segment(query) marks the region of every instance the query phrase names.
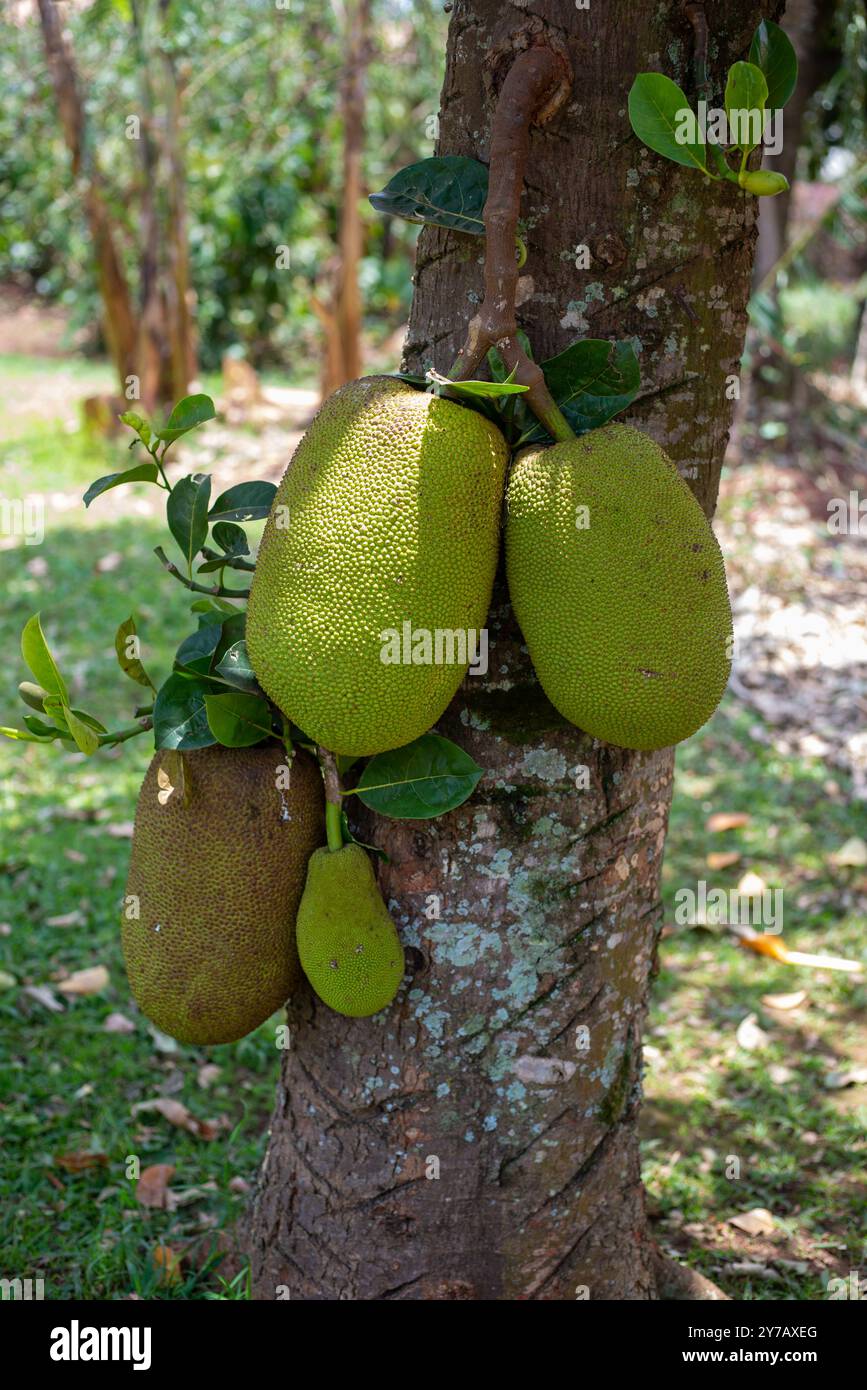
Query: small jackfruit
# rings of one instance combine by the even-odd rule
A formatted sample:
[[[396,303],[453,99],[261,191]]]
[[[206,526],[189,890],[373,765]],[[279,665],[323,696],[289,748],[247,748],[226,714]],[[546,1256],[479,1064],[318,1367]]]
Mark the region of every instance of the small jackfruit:
[[[371,1016],[387,1006],[396,994],[404,972],[404,955],[396,929],[381,897],[367,852],[358,844],[348,844],[337,850],[319,849],[310,858],[307,879],[297,917],[297,942],[302,967],[317,995],[334,1011],[353,1017]]]
[[[131,991],[144,1014],[162,1031],[187,1044],[230,1043],[255,1029],[286,1001],[301,978],[295,941],[295,918],[309,855],[324,839],[324,801],[321,776],[314,760],[300,750],[293,756],[285,787],[286,752],[274,743],[236,749],[211,747],[183,753],[183,786],[172,786],[173,765],[163,752],[157,752],[148,768],[137,803],[130,868],[122,917],[122,944]]]
[[[301,442],[279,486],[262,539],[248,603],[246,638],[250,659],[259,682],[277,706],[315,741],[342,755],[370,755],[409,743],[436,723],[459,687],[487,616],[497,559],[507,448],[500,431],[479,414],[452,401],[421,392],[396,379],[379,376],[350,382],[327,400]]]
[[[789,184],[785,176],[775,171],[762,169],[751,171],[744,170],[740,173],[738,180],[740,187],[746,191],[758,196],[775,196],[788,190]]]
[[[651,438],[624,424],[611,424],[574,440],[522,453],[513,466],[507,492],[506,569],[512,603],[541,685],[553,705],[565,718],[596,738],[627,748],[648,750],[677,744],[701,727],[719,703],[729,678],[732,623],[722,555],[704,512],[670,459]]]

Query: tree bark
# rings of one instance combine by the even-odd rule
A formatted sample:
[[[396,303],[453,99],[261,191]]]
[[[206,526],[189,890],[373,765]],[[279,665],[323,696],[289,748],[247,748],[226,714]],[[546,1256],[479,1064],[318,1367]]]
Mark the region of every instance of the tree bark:
[[[654,1299],[659,1293],[640,1177],[637,1130],[643,1022],[661,920],[659,877],[671,793],[673,753],[637,754],[598,744],[559,718],[539,689],[499,578],[490,615],[490,668],[486,677],[468,678],[438,728],[467,749],[486,771],[472,800],[451,815],[422,824],[367,818],[358,828],[389,855],[378,876],[406,946],[411,975],[393,1007],[370,1021],[339,1018],[306,993],[290,1005],[292,1047],[286,1052],[269,1142],[247,1231],[255,1297],[318,1299]],[[661,68],[690,91],[691,28],[679,3],[621,0],[585,12],[560,1],[456,0],[451,19],[438,151],[487,159],[493,98],[485,91],[486,60],[546,26],[567,45],[577,79],[571,100],[550,125],[533,131],[524,199],[529,257],[519,285],[519,318],[540,361],[582,336],[635,339],[642,367],[643,392],[627,416],[666,447],[710,515],[732,415],[731,389],[743,344],[755,230],[756,202],[730,184],[711,183],[650,153],[630,134],[625,101],[635,72]],[[406,365],[449,370],[483,291],[479,241],[425,228],[419,246]],[[745,56],[756,23],[780,7],[734,0],[711,16],[712,89],[719,91],[729,62]],[[590,247],[590,269],[575,269],[581,245]]]

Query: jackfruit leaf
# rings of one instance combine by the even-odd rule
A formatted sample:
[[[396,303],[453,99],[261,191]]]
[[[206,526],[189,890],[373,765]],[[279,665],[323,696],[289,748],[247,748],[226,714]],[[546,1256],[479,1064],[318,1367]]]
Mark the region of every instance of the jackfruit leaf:
[[[761,69],[749,62],[736,62],[729,70],[725,94],[725,109],[730,128],[729,137],[744,153],[748,153],[760,142],[763,125],[765,102],[767,95],[767,83]],[[733,139],[732,116],[733,112],[738,112],[740,121],[748,122],[747,132],[737,132],[744,135],[744,139]],[[754,112],[759,118],[753,122]]]
[[[28,730],[20,730],[12,727],[4,726],[0,726],[0,733],[6,737],[15,740],[36,743],[50,743],[57,734],[57,730],[52,736],[45,736],[39,735]],[[25,718],[25,724],[28,720]]]
[[[156,438],[165,442],[171,442],[203,423],[214,418],[216,413],[212,399],[205,394],[197,394],[184,398],[175,405],[165,426],[156,433]]]
[[[249,546],[246,535],[242,527],[230,522],[221,521],[215,523],[212,530],[212,537],[218,547],[228,555],[235,556],[249,555]]]
[[[453,381],[431,369],[427,374],[429,379],[438,386],[447,388],[450,393],[469,396],[494,398],[514,394],[521,394],[529,390],[527,386],[514,382],[511,377],[500,381],[468,380]]]
[[[238,691],[224,694],[208,694],[205,700],[208,723],[212,733],[219,743],[227,747],[245,747],[255,744],[272,735],[272,719],[270,707],[264,699]]]
[[[197,567],[197,574],[201,575],[218,571],[226,568],[248,572],[252,571],[254,567],[248,559],[242,556],[225,555],[225,556],[207,559]]]
[[[218,623],[208,623],[186,638],[177,649],[174,664],[174,671],[188,671],[200,676],[206,676],[211,668],[213,658],[219,644],[222,633],[222,626]]]
[[[204,697],[213,691],[203,682],[174,673],[168,677],[156,696],[153,714],[155,748],[194,749],[213,745],[216,740],[209,727]]]
[[[245,639],[246,621],[245,612],[236,610],[221,623],[221,636],[212,661],[212,669],[221,661],[229,649],[236,643]]]
[[[128,654],[129,639],[137,636],[137,631],[134,619],[131,615],[127,620],[120,624],[115,635],[115,649],[118,662],[123,672],[137,684],[156,690],[139,657]]]
[[[369,201],[376,211],[415,223],[425,223],[476,236],[484,236],[484,224],[482,215],[488,192],[488,168],[478,161],[467,157],[450,155],[442,157],[432,157],[406,167],[395,174],[382,191],[369,195]]]
[[[445,813],[460,805],[471,795],[482,775],[482,770],[464,750],[439,735],[427,733],[407,746],[374,756],[365,768],[354,791],[369,809],[392,818],[411,819],[428,819]]]
[[[99,734],[93,726],[91,720],[80,717],[78,713],[66,708],[64,712],[68,728],[79,750],[88,756],[92,756],[97,750],[99,746]]]
[[[630,404],[640,388],[640,368],[631,343],[587,339],[573,344],[557,356],[541,364],[549,390],[575,432],[580,435],[602,426]],[[523,444],[547,440],[545,429],[529,412],[518,443]],[[521,422],[523,417],[519,414],[523,401],[516,404],[515,421]]]
[[[352,843],[359,844],[370,853],[386,863],[390,863],[390,858],[384,850],[372,844],[359,840],[352,832],[345,811],[341,810],[340,817],[341,827],[344,843]]]
[[[167,519],[169,528],[184,557],[188,573],[192,574],[192,561],[205,542],[208,532],[208,506],[211,482],[210,475],[194,474],[178,480],[167,499]]]
[[[222,618],[223,615],[233,615],[239,612],[236,606],[230,601],[217,597],[207,597],[196,599],[191,605],[191,612],[203,615],[212,615]]]
[[[276,484],[263,481],[256,481],[237,484],[219,496],[211,508],[209,515],[210,521],[240,522],[261,519],[268,516],[276,490]]]
[[[229,684],[248,693],[262,695],[261,689],[250,664],[245,641],[241,639],[231,645],[213,668],[214,673],[222,677]]]
[[[30,732],[39,737],[40,741],[44,739],[50,740],[70,737],[57,727],[47,723],[33,715],[25,715],[23,721],[26,727]]]
[[[63,700],[58,696],[47,696],[44,702],[44,711],[48,717],[54,721],[61,729],[66,730],[67,726],[65,714],[65,706]]]
[[[38,612],[29,619],[22,630],[21,643],[21,652],[25,663],[40,686],[51,695],[58,697],[66,704],[69,700],[69,694],[64,680],[52,656],[41,627],[40,615]]]
[[[121,422],[134,430],[140,441],[147,447],[150,443],[152,436],[151,426],[145,418],[132,411],[126,411],[118,417]],[[130,446],[136,443],[135,439]]]
[[[628,112],[633,131],[643,143],[656,152],[677,163],[708,173],[705,143],[701,140],[677,140],[678,131],[688,131],[686,112],[691,110],[686,96],[678,85],[660,72],[638,73],[628,95]]]
[[[101,477],[92,483],[83,496],[84,503],[87,508],[95,498],[120,485],[140,481],[156,482],[158,478],[158,470],[155,463],[141,463],[123,471]]]
[[[798,60],[793,45],[783,30],[772,21],[764,20],[758,26],[753,37],[749,53],[749,61],[761,70],[765,77],[767,85],[766,108],[770,111],[781,109],[789,100],[796,86],[798,73]]]

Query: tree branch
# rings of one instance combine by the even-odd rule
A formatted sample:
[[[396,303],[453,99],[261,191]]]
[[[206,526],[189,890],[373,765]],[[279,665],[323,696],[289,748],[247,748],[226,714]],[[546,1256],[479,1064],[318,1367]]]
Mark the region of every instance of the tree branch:
[[[515,304],[519,268],[515,250],[519,205],[527,159],[531,123],[545,111],[552,88],[562,81],[564,59],[545,46],[533,46],[518,55],[505,78],[492,124],[489,191],[483,215],[486,233],[485,298],[469,325],[466,340],[448,375],[454,381],[471,377],[492,347],[497,347],[515,381],[528,387],[526,402],[555,440],[573,439],[574,433],[547,388],[541,369],[526,355],[518,340]]]

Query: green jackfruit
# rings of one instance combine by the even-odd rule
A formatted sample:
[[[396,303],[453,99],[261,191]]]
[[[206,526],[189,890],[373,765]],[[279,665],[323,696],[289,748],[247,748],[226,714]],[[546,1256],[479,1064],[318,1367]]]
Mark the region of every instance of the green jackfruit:
[[[396,928],[381,897],[368,853],[358,844],[348,844],[337,850],[319,849],[310,858],[306,883],[297,918],[297,942],[302,967],[317,995],[333,1010],[351,1017],[373,1016],[393,1000],[405,971],[403,952]]]
[[[282,711],[319,744],[344,755],[370,755],[409,743],[435,724],[458,689],[487,616],[497,558],[507,447],[498,429],[475,412],[386,376],[352,382],[328,398],[301,443],[280,485],[262,539],[248,605],[246,637],[251,664],[263,688]]]
[[[627,748],[646,750],[670,746],[688,737],[710,717],[722,697],[729,676],[732,623],[722,556],[705,514],[671,461],[653,440],[626,424],[612,424],[572,441],[525,452],[514,463],[508,487],[505,541],[507,577],[513,606],[540,682],[550,701],[566,719],[600,740]]]
[[[240,749],[210,747],[183,754],[184,787],[176,786],[166,800],[158,775],[162,770],[172,782],[174,767],[163,752],[157,752],[146,773],[137,805],[130,868],[122,919],[122,944],[131,991],[144,1014],[164,1032],[185,1043],[209,1044],[235,1041],[257,1027],[283,1004],[301,979],[294,937],[296,911],[303,887],[308,856],[325,839],[322,778],[312,757],[297,751],[286,776],[287,753],[274,743]]]

